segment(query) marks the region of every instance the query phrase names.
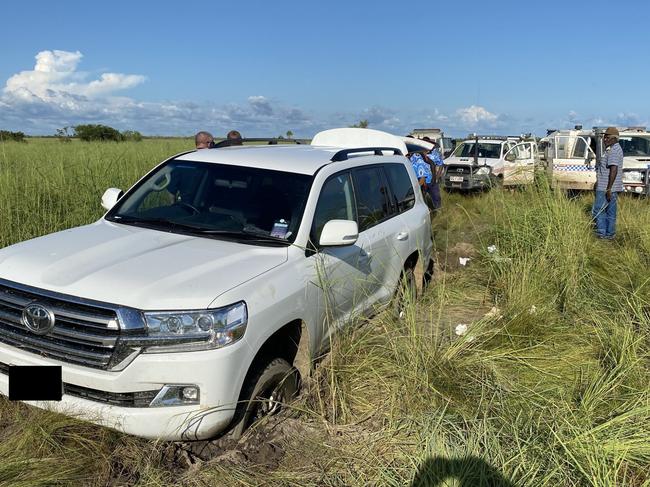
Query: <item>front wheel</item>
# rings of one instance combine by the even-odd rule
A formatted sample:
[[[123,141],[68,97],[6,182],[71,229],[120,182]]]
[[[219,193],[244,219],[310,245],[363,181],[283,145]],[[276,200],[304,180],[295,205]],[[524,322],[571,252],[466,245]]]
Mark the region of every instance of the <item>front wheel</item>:
[[[244,386],[239,404],[236,413],[236,423],[232,430],[232,438],[239,439],[248,427],[264,417],[273,415],[280,411],[281,407],[296,397],[299,387],[299,375],[295,368],[282,358],[276,358],[259,368],[257,372],[251,376]]]

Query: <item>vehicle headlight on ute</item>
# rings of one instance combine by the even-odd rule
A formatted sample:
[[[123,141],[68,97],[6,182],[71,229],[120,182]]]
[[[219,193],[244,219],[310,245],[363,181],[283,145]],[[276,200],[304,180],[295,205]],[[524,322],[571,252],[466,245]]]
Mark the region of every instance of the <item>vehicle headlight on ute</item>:
[[[243,301],[235,304],[221,308],[196,311],[175,311],[145,312],[144,316],[146,324],[145,352],[153,353],[158,352],[183,351],[202,350],[220,348],[234,343],[243,337],[247,324],[247,307]]]
[[[642,172],[638,171],[624,171],[623,174],[623,181],[629,183],[639,183],[643,182],[643,176]]]
[[[483,176],[484,175],[489,175],[491,171],[490,167],[484,166],[479,168],[478,169],[475,173],[475,175]]]

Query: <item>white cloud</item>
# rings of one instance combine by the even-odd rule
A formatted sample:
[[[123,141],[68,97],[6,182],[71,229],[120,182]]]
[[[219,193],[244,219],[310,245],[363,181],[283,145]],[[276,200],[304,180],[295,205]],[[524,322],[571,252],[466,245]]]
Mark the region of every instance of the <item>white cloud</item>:
[[[469,106],[471,107],[461,108],[455,111],[456,115],[460,123],[465,125],[468,128],[472,128],[481,125],[494,126],[498,120],[498,116],[490,112],[483,107],[474,105]]]
[[[144,82],[146,77],[138,74],[104,73],[94,79],[78,68],[83,57],[81,52],[50,50],[37,53],[34,69],[17,73],[8,79],[0,97],[0,125],[11,129],[43,134],[53,133],[56,128],[83,123],[104,123],[120,129],[136,129],[148,134],[189,134],[199,130],[211,130],[218,136],[233,128],[252,135],[277,135],[290,130],[297,134],[309,130],[305,135],[312,135],[312,117],[300,108],[285,106],[261,95],[250,96],[243,104],[218,105],[210,102],[202,104],[177,100],[156,102],[144,102],[121,96],[117,96],[117,92],[132,88]]]
[[[43,102],[74,110],[80,108],[85,98],[92,98],[108,95],[114,92],[131,88],[140,84],[145,81],[145,77],[141,75],[114,73],[103,73],[99,79],[87,81],[88,74],[77,70],[83,56],[79,51],[73,52],[54,50],[40,52],[35,56],[36,62],[33,70],[21,72],[10,77],[7,81],[3,91],[5,98],[19,102],[34,103]]]

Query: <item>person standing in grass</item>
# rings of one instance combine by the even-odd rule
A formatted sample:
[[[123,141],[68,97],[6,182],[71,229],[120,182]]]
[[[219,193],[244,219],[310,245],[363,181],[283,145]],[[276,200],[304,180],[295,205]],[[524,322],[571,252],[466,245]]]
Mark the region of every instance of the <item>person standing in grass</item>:
[[[232,146],[241,145],[243,145],[242,138],[242,137],[239,131],[235,130],[231,130],[227,135],[227,139]]]
[[[195,144],[197,151],[198,149],[211,148],[214,144],[214,140],[212,135],[208,132],[204,131],[199,131],[195,136]]]
[[[420,185],[423,195],[428,195],[429,193],[428,187],[433,182],[433,175],[429,165],[420,153],[415,152],[408,155],[408,157],[411,163],[417,179]],[[425,197],[425,201],[431,209],[433,205],[429,198]]]
[[[597,180],[594,204],[592,209],[592,213],[596,228],[596,237],[610,240],[615,237],[618,193],[623,191],[622,177],[623,151],[618,141],[620,132],[614,127],[607,127],[604,136],[604,150],[600,159],[596,164]]]
[[[428,190],[432,199],[434,210],[438,210],[441,208],[442,204],[440,192],[440,182],[444,174],[444,164],[443,159],[440,153],[438,143],[427,137],[422,138],[433,145],[432,149],[425,157],[425,161],[428,162],[431,168],[432,176],[432,183],[428,185]]]

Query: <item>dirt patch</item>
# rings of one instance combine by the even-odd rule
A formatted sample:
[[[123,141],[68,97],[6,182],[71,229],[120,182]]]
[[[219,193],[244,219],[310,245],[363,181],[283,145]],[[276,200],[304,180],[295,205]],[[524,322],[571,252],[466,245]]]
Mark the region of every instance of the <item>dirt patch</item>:
[[[181,469],[188,469],[195,468],[206,462],[217,462],[221,465],[253,465],[271,470],[277,468],[285,454],[287,440],[303,437],[313,429],[309,424],[294,418],[280,416],[269,418],[253,427],[239,440],[235,440],[228,436],[213,440],[207,441],[181,442],[170,444],[166,452],[166,463]]]
[[[459,242],[444,251],[437,252],[436,260],[440,268],[443,272],[451,272],[471,264],[471,262],[478,254],[477,250],[471,243],[465,242]],[[468,260],[460,260],[462,259],[470,259]]]

